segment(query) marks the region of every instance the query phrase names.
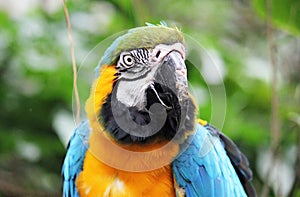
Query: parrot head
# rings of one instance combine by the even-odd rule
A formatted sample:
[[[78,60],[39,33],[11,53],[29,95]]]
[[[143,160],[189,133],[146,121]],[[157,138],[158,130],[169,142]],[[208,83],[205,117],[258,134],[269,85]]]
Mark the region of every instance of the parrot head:
[[[187,131],[192,131],[194,127],[196,108],[188,92],[187,71],[185,63],[185,49],[183,35],[177,28],[171,28],[161,25],[157,26],[148,26],[135,28],[130,30],[122,36],[116,39],[106,51],[99,63],[96,73],[97,78],[93,85],[92,91],[86,105],[86,110],[90,119],[100,125],[101,129],[107,132],[111,138],[122,144],[141,144],[174,139],[181,140]]]

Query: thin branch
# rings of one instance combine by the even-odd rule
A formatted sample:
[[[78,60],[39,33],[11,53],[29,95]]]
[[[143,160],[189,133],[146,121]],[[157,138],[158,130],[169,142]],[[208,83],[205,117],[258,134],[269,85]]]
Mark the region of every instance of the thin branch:
[[[80,102],[78,89],[77,84],[77,69],[76,65],[74,49],[73,42],[71,25],[69,17],[69,15],[65,0],[62,0],[65,16],[67,26],[68,30],[68,36],[70,44],[70,48],[72,61],[73,75],[73,84],[75,97],[76,103],[76,117],[75,122],[76,120],[76,126],[79,122],[80,116]]]
[[[266,0],[266,9],[267,31],[267,37],[269,45],[269,51],[272,69],[272,89],[271,112],[270,130],[271,140],[271,165],[267,173],[266,181],[263,187],[261,195],[262,197],[266,197],[269,196],[269,188],[271,176],[271,174],[273,171],[275,165],[273,165],[278,153],[279,147],[280,135],[279,130],[280,126],[279,113],[279,107],[278,84],[278,65],[276,59],[276,46],[274,40],[274,32],[272,24],[272,0]]]
[[[279,143],[280,136],[279,135],[279,126],[280,128],[279,121],[279,106],[278,85],[278,65],[276,60],[276,56],[275,52],[276,48],[274,40],[273,29],[271,22],[271,13],[272,15],[271,9],[271,0],[267,0],[268,4],[270,4],[268,7],[269,7],[270,12],[268,15],[269,20],[268,21],[268,34],[269,50],[271,62],[272,70],[272,97],[271,110],[272,108],[271,115],[271,128],[272,146],[273,150],[276,150]]]

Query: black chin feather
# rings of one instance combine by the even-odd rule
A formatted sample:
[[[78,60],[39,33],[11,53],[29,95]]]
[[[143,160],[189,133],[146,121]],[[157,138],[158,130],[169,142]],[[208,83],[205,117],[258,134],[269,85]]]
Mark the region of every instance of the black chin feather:
[[[115,139],[120,143],[125,144],[139,143],[142,144],[146,143],[150,143],[156,140],[164,141],[165,140],[169,141],[175,137],[180,138],[184,133],[186,131],[192,130],[194,126],[194,117],[195,107],[191,100],[186,101],[186,103],[180,103],[177,97],[168,87],[161,85],[157,83],[154,83],[154,87],[157,93],[160,98],[169,108],[165,108],[167,115],[166,120],[164,124],[160,130],[153,135],[146,137],[141,137],[130,134],[119,127],[115,119],[116,118],[121,118],[128,117],[132,120],[138,125],[146,125],[150,123],[151,119],[149,113],[151,113],[150,108],[153,104],[157,103],[161,104],[159,100],[153,89],[149,87],[145,92],[146,96],[146,105],[144,110],[139,110],[135,107],[128,108],[123,104],[115,99],[112,99],[114,95],[109,94],[105,102],[102,106],[99,116],[99,120],[104,126],[107,132]],[[182,118],[187,119],[184,120],[184,124],[180,124],[182,119]],[[138,132],[146,133],[146,130],[142,130]],[[114,114],[112,111],[112,105],[114,108]],[[182,128],[179,129],[180,125]],[[188,122],[186,120],[190,119]]]

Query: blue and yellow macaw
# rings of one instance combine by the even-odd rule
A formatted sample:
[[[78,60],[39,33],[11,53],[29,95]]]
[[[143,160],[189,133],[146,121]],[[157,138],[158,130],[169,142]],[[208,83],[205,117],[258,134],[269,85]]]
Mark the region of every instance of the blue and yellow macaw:
[[[178,196],[195,197],[199,196],[216,197],[229,197],[256,196],[255,191],[250,182],[252,175],[247,158],[242,154],[234,143],[221,132],[203,120],[196,120],[197,108],[194,100],[188,92],[187,71],[185,63],[185,50],[183,34],[176,28],[172,28],[162,25],[156,26],[152,25],[132,29],[115,40],[102,57],[96,70],[96,77],[85,107],[88,119],[78,126],[70,140],[62,169],[63,183],[63,196],[67,197],[82,196],[110,196],[114,197],[129,196],[133,197],[146,196]]]

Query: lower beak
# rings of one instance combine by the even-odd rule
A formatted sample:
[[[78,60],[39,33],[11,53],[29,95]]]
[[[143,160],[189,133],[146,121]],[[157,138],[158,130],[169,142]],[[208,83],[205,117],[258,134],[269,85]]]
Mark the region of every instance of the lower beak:
[[[175,51],[173,51],[167,55],[163,60],[157,71],[155,78],[155,82],[167,87],[176,95],[179,101],[180,102],[187,99],[188,97],[188,90],[187,73],[186,64],[185,66],[184,60],[179,52]]]

